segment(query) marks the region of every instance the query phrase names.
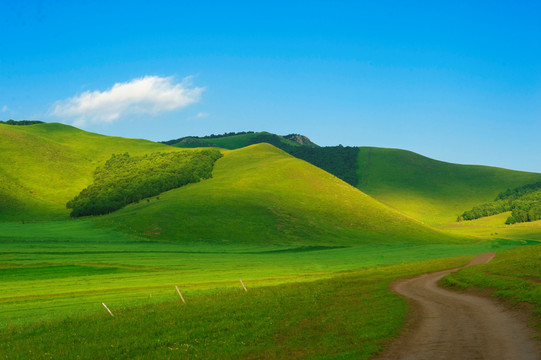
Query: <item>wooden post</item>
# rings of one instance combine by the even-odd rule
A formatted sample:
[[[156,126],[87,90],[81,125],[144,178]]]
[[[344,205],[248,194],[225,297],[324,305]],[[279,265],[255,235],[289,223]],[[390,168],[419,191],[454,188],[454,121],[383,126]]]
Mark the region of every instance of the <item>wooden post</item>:
[[[110,309],[102,302],[102,304],[112,317],[114,317],[114,316]]]
[[[242,280],[241,278],[240,281],[240,282],[243,287],[245,291],[246,293],[247,291],[247,289],[245,285]]]
[[[185,303],[185,301],[178,287],[178,286],[175,285],[175,287],[183,303]]]

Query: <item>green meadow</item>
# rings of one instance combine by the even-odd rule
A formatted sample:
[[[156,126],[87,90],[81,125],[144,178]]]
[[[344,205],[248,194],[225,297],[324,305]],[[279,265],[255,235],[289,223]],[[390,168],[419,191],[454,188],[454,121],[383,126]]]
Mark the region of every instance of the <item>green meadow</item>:
[[[500,292],[515,291],[512,284],[533,284],[533,293],[512,295],[513,300],[535,303],[537,281],[519,282],[538,277],[538,244],[541,240],[541,221],[505,226],[506,213],[470,221],[456,222],[456,216],[479,202],[489,201],[505,187],[514,187],[537,181],[541,175],[494,168],[443,163],[400,150],[359,148],[359,187],[353,187],[331,174],[266,143],[248,145],[258,133],[197,140],[220,141],[222,157],[213,164],[211,177],[142,199],[106,215],[71,218],[65,204],[94,182],[95,171],[116,153],[145,158],[156,152],[198,152],[143,140],[107,137],[59,124],[16,126],[0,124],[0,285],[0,358],[228,358],[371,358],[407,324],[408,303],[387,289],[394,279],[464,265],[473,255],[494,250],[500,253],[488,270],[465,269],[451,279],[456,287],[488,286]],[[505,274],[507,282],[492,280],[493,274]],[[180,289],[187,304],[182,304],[174,286]],[[101,303],[105,303],[116,316],[110,316]],[[146,171],[137,176],[144,183]],[[249,288],[245,293],[239,279]],[[113,187],[102,186],[103,193]]]
[[[58,358],[78,355],[82,358],[135,358],[158,357],[187,358],[312,358],[323,357],[346,358],[369,358],[379,351],[387,339],[397,334],[407,316],[407,302],[388,291],[388,285],[393,279],[465,264],[470,258],[462,256],[525,245],[509,241],[489,241],[473,244],[413,244],[363,245],[339,248],[202,245],[195,248],[180,244],[151,242],[111,230],[98,229],[88,220],[28,224],[2,223],[2,232],[13,236],[2,236],[2,280],[0,352],[7,358]],[[182,305],[174,285],[179,286],[187,303]],[[103,301],[116,315],[111,317],[102,306]],[[244,293],[239,281],[242,277],[249,291]]]
[[[304,282],[333,277],[344,272],[361,269],[376,268],[422,260],[474,254],[524,245],[524,242],[500,241],[486,241],[473,244],[369,244],[353,246],[286,246],[210,244],[192,245],[150,241],[117,231],[98,228],[90,220],[32,223],[0,223],[0,271],[3,291],[0,297],[0,325],[19,324],[103,311],[101,301],[113,307],[147,304],[152,293],[152,303],[179,298],[173,286],[178,285],[187,297],[228,288],[241,288],[239,278],[250,288],[294,282]]]
[[[234,359],[240,358],[277,359],[325,358],[344,359],[367,359],[378,353],[389,338],[396,336],[400,327],[406,321],[407,301],[387,291],[389,283],[398,276],[411,276],[433,270],[460,266],[468,261],[467,256],[381,267],[377,267],[338,274],[328,279],[271,286],[253,287],[247,282],[248,292],[239,287],[213,291],[199,296],[185,291],[186,305],[176,296],[170,296],[162,302],[150,297],[135,307],[127,307],[124,303],[107,303],[114,314],[113,318],[97,303],[95,314],[71,316],[63,319],[8,327],[0,334],[0,352],[5,359],[51,359],[77,356],[82,359],[125,359],[168,358],[181,359],[212,358]]]

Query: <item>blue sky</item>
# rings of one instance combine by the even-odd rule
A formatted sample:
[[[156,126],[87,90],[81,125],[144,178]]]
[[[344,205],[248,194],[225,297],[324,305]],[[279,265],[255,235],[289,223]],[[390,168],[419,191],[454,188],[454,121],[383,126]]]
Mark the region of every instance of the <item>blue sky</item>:
[[[451,162],[490,165],[541,173],[541,1],[360,1],[252,2],[172,1],[136,2],[12,1],[0,0],[0,119],[33,119],[62,122],[103,134],[159,140],[232,131],[264,130],[280,134],[302,133],[321,145],[360,145],[408,149],[430,157]]]

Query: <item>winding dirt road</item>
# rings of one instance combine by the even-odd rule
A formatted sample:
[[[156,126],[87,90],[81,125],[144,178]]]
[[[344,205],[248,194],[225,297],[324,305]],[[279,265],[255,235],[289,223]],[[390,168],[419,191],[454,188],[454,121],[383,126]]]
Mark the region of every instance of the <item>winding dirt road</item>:
[[[447,274],[457,269],[428,274],[394,283],[392,290],[412,300],[416,308],[416,317],[415,324],[411,329],[407,329],[378,359],[382,360],[411,359],[496,359],[500,360],[541,359],[541,347],[538,341],[534,340],[534,331],[526,326],[525,320],[491,299],[445,290],[437,285],[438,281]],[[489,262],[496,253],[479,254],[468,266]]]

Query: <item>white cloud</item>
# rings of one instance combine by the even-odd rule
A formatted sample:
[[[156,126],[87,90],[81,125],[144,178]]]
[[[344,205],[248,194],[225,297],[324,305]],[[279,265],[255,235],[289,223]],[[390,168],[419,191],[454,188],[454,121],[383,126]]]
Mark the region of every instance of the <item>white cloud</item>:
[[[192,86],[191,77],[187,77],[180,83],[174,83],[172,77],[147,76],[122,83],[117,83],[111,88],[102,92],[98,91],[86,91],[79,95],[54,103],[51,115],[74,120],[75,125],[82,126],[88,123],[112,123],[127,115],[134,114],[146,114],[155,115],[159,113],[178,109],[199,101],[204,88]]]
[[[199,112],[198,114],[197,112],[196,118],[203,118],[209,116],[209,114],[204,112]]]
[[[8,110],[8,106],[6,105],[5,104],[2,108],[2,112],[7,112]]]

